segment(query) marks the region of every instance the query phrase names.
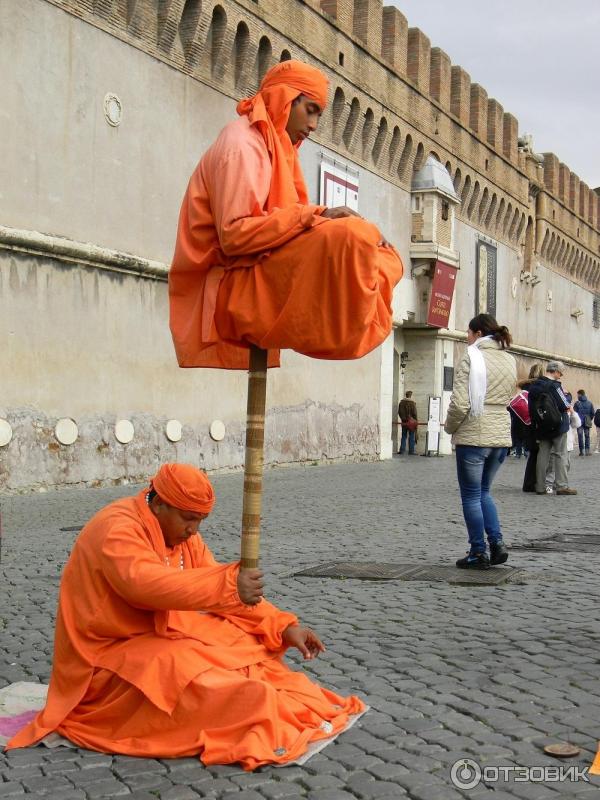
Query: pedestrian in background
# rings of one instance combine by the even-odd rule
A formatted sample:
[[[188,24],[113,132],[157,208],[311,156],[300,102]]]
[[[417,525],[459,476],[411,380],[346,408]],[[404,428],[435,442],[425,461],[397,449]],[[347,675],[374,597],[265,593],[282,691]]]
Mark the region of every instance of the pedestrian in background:
[[[590,433],[592,426],[595,413],[594,406],[587,397],[584,389],[578,389],[577,394],[578,398],[574,405],[574,410],[578,415],[581,421],[581,425],[577,430],[579,449],[579,456],[590,456]]]
[[[566,435],[567,448],[566,468],[568,474],[571,466],[571,454],[574,450],[576,433],[578,433],[581,425],[581,421],[579,415],[573,410],[569,412],[569,428]],[[557,490],[554,461],[552,454],[550,460],[546,474],[546,493],[551,494]],[[570,393],[564,393],[568,400],[571,398]]]
[[[508,553],[503,541],[497,510],[490,493],[491,485],[511,443],[510,417],[506,407],[514,393],[516,381],[516,366],[514,358],[507,351],[512,339],[506,326],[499,326],[495,318],[488,314],[480,314],[470,321],[467,332],[468,348],[457,369],[444,430],[452,435],[456,450],[457,475],[470,548],[466,556],[456,562],[456,567],[482,569],[507,562]],[[487,551],[486,534],[489,545],[489,556]]]
[[[577,495],[577,490],[569,488],[567,469],[567,431],[569,430],[571,405],[562,388],[561,381],[565,370],[564,363],[552,359],[546,367],[546,375],[539,378],[529,388],[528,399],[530,414],[538,446],[536,470],[536,494],[546,496],[546,475],[551,457],[554,463],[556,495]]]
[[[398,408],[398,415],[401,421],[402,430],[400,447],[398,453],[403,454],[406,449],[406,443],[408,437],[408,451],[409,455],[415,455],[415,447],[418,425],[418,419],[416,403],[412,399],[412,391],[407,391],[404,398],[400,401]]]
[[[535,492],[536,470],[538,446],[528,409],[528,415],[531,423],[527,426],[526,437],[526,446],[529,452],[525,470],[522,490],[525,492]],[[523,393],[528,393],[530,387],[538,378],[544,375],[543,363],[535,363],[530,367],[528,378],[518,384],[519,387]]]

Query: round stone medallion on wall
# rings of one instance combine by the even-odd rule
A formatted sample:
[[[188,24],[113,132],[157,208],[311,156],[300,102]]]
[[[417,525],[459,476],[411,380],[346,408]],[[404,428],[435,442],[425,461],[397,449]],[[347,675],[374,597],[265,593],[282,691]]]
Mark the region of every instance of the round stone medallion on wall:
[[[128,444],[133,440],[135,432],[134,427],[130,420],[122,419],[117,422],[115,426],[115,438],[122,444]]]
[[[106,122],[113,127],[118,127],[122,120],[122,104],[120,98],[113,93],[107,93],[104,98],[103,105],[104,114]]]
[[[218,442],[224,439],[225,433],[225,427],[224,423],[220,420],[214,420],[211,424],[209,430],[210,435],[213,440]]]
[[[4,419],[0,419],[0,447],[3,447],[9,444],[12,438],[13,433],[12,428],[9,422]]]
[[[175,419],[171,419],[166,423],[165,430],[165,434],[169,441],[174,443],[180,441],[182,437],[182,425],[180,421]]]
[[[55,437],[59,443],[67,446],[74,444],[78,437],[78,427],[74,420],[70,418],[61,418],[56,422],[54,433]]]

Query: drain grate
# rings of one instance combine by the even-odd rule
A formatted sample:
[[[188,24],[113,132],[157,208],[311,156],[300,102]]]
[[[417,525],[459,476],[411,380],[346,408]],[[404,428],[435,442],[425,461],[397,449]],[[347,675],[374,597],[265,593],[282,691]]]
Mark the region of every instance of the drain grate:
[[[62,527],[58,529],[62,532],[77,532],[81,531],[84,526],[80,525],[81,526],[76,526]]]
[[[398,563],[333,561],[292,572],[291,577],[347,578],[365,580],[394,580],[443,582],[459,585],[499,585],[515,581],[516,578],[523,579],[526,574],[524,570],[507,567],[485,570],[462,570],[452,566],[421,565]]]
[[[597,551],[600,547],[600,535],[592,533],[566,533],[564,534],[557,534],[548,538],[530,542],[525,544],[513,545],[511,549],[545,552],[592,552]]]

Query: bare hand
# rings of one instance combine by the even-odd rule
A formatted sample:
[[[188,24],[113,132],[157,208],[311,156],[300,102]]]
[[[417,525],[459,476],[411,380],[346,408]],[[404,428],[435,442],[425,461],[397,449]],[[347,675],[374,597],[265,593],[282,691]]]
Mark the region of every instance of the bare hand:
[[[331,219],[335,219],[351,217],[355,217],[362,218],[361,215],[352,209],[346,206],[342,206],[340,207],[328,208],[323,211],[321,215],[322,217]]]
[[[296,625],[292,625],[287,627],[282,635],[282,640],[285,645],[297,648],[301,653],[306,661],[317,657],[321,653],[325,651],[325,647],[318,637],[311,629],[302,627]]]
[[[237,588],[238,594],[242,602],[247,605],[256,605],[261,599],[263,595],[263,572],[258,569],[240,569],[237,579]]]

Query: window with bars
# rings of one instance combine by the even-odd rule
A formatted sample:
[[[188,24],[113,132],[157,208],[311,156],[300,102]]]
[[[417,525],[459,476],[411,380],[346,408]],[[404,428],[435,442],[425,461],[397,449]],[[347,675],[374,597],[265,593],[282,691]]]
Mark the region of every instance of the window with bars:
[[[595,328],[600,328],[600,294],[596,294],[593,299],[592,318],[592,323]]]
[[[495,317],[496,311],[497,256],[497,248],[490,243],[479,240],[477,242],[476,262],[477,268],[476,274],[475,301],[475,314],[484,313],[488,313]]]

